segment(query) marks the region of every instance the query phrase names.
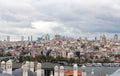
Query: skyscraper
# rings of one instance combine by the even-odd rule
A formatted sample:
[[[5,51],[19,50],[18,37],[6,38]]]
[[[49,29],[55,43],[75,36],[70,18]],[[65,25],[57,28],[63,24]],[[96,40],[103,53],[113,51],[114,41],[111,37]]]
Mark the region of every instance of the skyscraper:
[[[24,36],[21,36],[21,41],[24,41]]]
[[[106,41],[106,36],[104,35],[103,34],[102,41]]]
[[[83,39],[88,40],[88,38],[86,37]]]
[[[33,36],[31,34],[31,41],[33,41]]]
[[[45,40],[50,40],[50,35],[48,34],[45,35]]]
[[[117,41],[118,39],[118,35],[116,33],[114,36],[114,40]]]
[[[55,35],[55,40],[60,40],[61,39],[61,35]]]
[[[100,41],[102,41],[102,36],[100,34]]]
[[[30,37],[28,35],[28,41],[30,41]]]
[[[10,36],[7,36],[7,41],[10,41]]]

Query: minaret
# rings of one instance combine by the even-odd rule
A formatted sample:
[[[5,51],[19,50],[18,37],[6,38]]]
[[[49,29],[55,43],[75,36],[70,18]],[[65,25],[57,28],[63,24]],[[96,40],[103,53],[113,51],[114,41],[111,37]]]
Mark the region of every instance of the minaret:
[[[82,76],[87,76],[86,70],[86,66],[84,64],[81,69],[82,71]]]
[[[12,60],[8,60],[6,63],[6,73],[11,74],[12,74]]]
[[[62,66],[60,66],[60,76],[64,76],[64,67]]]
[[[5,67],[6,69],[5,65],[6,67],[6,65],[5,61],[2,61],[1,64],[1,68],[3,69],[3,73],[7,72],[6,71]]]
[[[78,76],[78,68],[77,64],[74,64],[73,69],[73,74],[74,72],[73,76]]]
[[[26,64],[24,65],[23,66],[23,76],[28,76],[28,65]]]
[[[56,66],[54,68],[54,76],[60,76],[58,75],[59,71],[59,67],[57,66]]]
[[[34,71],[34,62],[30,62],[30,69],[33,73]]]
[[[41,76],[41,63],[38,63],[37,66],[37,71],[36,69],[37,75],[37,76]]]

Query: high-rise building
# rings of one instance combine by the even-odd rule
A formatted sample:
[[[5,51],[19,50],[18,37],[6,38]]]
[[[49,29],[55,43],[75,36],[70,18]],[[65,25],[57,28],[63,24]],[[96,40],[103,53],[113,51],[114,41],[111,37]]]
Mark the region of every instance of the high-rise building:
[[[85,36],[85,40],[88,40],[87,36],[86,38]]]
[[[7,36],[7,41],[10,41],[10,36]]]
[[[102,41],[106,41],[106,36],[104,35],[103,34]]]
[[[55,35],[55,40],[60,40],[61,39],[61,35]]]
[[[62,41],[63,40],[67,38],[65,36],[61,36]]]
[[[48,34],[45,35],[45,40],[50,40],[50,35]]]
[[[24,36],[21,36],[21,41],[24,41]]]
[[[118,39],[118,35],[116,33],[114,36],[114,40],[117,41]]]
[[[28,41],[30,41],[30,37],[28,35]]]
[[[33,36],[31,34],[31,41],[33,41]]]
[[[42,37],[38,37],[37,40],[38,41],[40,41],[44,39]]]
[[[102,41],[102,36],[100,36],[100,40]]]
[[[80,40],[82,40],[82,37],[79,37]]]
[[[97,41],[97,37],[95,37],[95,41]]]

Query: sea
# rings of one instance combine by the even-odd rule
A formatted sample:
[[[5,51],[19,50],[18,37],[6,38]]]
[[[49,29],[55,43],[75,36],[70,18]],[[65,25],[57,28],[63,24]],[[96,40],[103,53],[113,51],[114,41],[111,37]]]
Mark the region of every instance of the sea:
[[[93,68],[95,75],[99,76],[97,75],[103,75],[107,74],[110,75],[116,71],[118,69],[120,69],[120,67],[105,67],[101,66],[103,67],[86,67],[86,70],[87,74],[91,74]],[[73,66],[64,66],[66,72],[68,70],[72,70],[73,68]],[[78,67],[78,71],[81,71],[81,67]]]

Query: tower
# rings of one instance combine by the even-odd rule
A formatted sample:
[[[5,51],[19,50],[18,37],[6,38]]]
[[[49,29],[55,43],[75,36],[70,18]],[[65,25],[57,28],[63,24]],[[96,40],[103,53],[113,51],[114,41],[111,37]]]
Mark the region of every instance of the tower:
[[[73,76],[78,76],[78,68],[77,64],[74,64],[73,67],[73,74],[74,72]]]
[[[102,36],[100,34],[100,41],[102,41]]]
[[[116,33],[114,36],[114,40],[117,41],[118,39],[118,35]]]
[[[45,40],[50,40],[50,35],[48,34],[45,35]]]
[[[56,66],[54,68],[54,76],[60,76],[58,75],[59,71],[59,67],[57,66]]]
[[[60,40],[61,39],[61,35],[55,35],[55,40]]]
[[[33,73],[34,71],[34,62],[30,62],[30,69]]]
[[[30,37],[28,35],[28,41],[30,41]]]
[[[38,63],[37,66],[37,71],[36,69],[37,75],[37,76],[41,76],[41,63]]]
[[[6,69],[6,66],[5,61],[2,61],[1,64],[1,68],[3,69],[3,73],[5,73]]]
[[[60,66],[60,76],[64,76],[64,67],[62,66]]]
[[[86,38],[85,36],[85,40],[88,40],[87,36]]]
[[[106,36],[104,35],[103,34],[102,41],[106,41]]]
[[[33,36],[31,34],[31,41],[33,41]]]
[[[23,66],[23,76],[28,76],[28,65],[26,64],[24,65]]]
[[[95,41],[97,41],[97,37],[95,37]]]
[[[21,36],[21,41],[24,41],[24,36]]]
[[[12,60],[8,60],[6,63],[6,73],[11,74],[12,74]]]
[[[7,40],[9,43],[10,39],[10,36],[7,36]]]

